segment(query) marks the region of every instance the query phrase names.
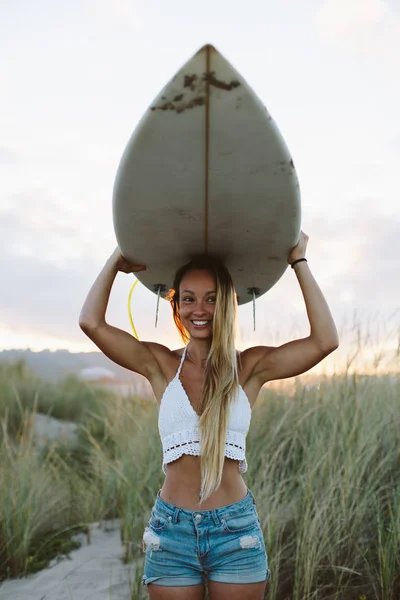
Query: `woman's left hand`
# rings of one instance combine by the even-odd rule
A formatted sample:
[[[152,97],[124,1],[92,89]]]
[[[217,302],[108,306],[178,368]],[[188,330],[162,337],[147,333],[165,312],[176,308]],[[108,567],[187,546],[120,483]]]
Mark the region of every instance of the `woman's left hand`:
[[[289,264],[293,263],[296,260],[303,258],[305,258],[307,245],[309,239],[308,235],[301,230],[299,240],[296,246],[292,248],[289,254],[287,259]]]

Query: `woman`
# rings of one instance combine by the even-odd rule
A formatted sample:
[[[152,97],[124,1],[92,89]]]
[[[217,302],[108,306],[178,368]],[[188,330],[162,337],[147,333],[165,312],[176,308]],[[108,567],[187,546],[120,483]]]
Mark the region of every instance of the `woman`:
[[[146,551],[145,573],[142,581],[148,588],[150,600],[201,600],[204,596],[204,585],[207,580],[210,600],[259,600],[263,598],[269,573],[264,542],[253,495],[240,474],[246,471],[245,442],[253,407],[262,386],[269,381],[298,375],[313,367],[338,346],[337,331],[325,299],[310,271],[305,256],[308,238],[302,231],[299,241],[289,254],[288,260],[295,272],[303,294],[310,325],[310,336],[275,347],[254,346],[238,354],[234,345],[236,298],[231,277],[221,261],[208,257],[199,257],[178,270],[170,296],[175,322],[186,344],[184,348],[172,351],[163,345],[150,342],[140,342],[128,333],[108,324],[105,315],[111,288],[118,271],[128,273],[143,270],[145,266],[128,264],[117,247],[91,288],[80,315],[80,327],[107,356],[115,362],[149,379],[159,406],[159,429],[163,446],[163,470],[167,474],[157,497],[142,540]]]

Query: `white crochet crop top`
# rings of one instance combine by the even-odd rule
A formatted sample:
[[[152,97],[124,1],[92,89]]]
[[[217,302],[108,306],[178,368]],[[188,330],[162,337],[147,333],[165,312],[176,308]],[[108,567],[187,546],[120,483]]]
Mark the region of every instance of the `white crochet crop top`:
[[[180,374],[186,354],[186,347],[185,347],[178,370],[174,378],[168,385],[161,400],[158,421],[158,426],[163,448],[163,459],[162,470],[166,474],[167,464],[179,458],[184,454],[200,456],[200,437],[198,427],[199,416],[193,408],[180,380]],[[238,392],[234,401],[231,405],[225,447],[225,456],[239,461],[239,473],[247,472],[247,463],[245,455],[247,433],[249,429],[251,418],[251,406],[243,388],[239,385]]]

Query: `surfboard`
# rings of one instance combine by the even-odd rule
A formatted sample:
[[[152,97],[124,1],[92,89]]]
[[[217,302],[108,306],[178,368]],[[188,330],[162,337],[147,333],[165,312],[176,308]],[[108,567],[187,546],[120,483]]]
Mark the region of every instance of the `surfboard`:
[[[282,135],[263,103],[233,66],[212,45],[205,45],[176,73],[150,105],[132,134],[120,161],[113,188],[113,223],[118,244],[124,257],[133,263],[146,265],[148,270],[137,273],[138,279],[148,288],[164,297],[172,284],[175,270],[196,254],[207,253],[219,256],[230,270],[240,305],[263,294],[277,282],[287,267],[288,252],[298,242],[301,214],[299,185],[294,163]]]

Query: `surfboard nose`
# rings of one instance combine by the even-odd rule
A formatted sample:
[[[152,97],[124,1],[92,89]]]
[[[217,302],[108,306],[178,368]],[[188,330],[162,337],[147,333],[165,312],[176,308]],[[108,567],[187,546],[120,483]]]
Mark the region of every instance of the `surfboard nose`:
[[[196,52],[196,55],[202,52],[208,51],[209,52],[217,52],[217,49],[211,44],[207,44],[203,46]]]

